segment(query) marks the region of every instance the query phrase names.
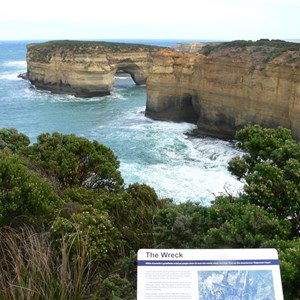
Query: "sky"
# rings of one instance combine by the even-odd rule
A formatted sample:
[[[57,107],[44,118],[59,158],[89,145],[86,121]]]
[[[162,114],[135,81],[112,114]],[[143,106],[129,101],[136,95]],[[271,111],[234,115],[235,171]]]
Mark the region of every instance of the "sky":
[[[256,40],[261,38],[278,39],[300,39],[300,0],[153,0],[149,1],[137,0],[84,0],[80,1],[60,0],[43,1],[39,0],[6,0],[1,2],[0,21],[0,40],[41,40],[64,39],[88,39],[92,40],[111,39],[181,39],[204,40],[233,40],[237,39]]]

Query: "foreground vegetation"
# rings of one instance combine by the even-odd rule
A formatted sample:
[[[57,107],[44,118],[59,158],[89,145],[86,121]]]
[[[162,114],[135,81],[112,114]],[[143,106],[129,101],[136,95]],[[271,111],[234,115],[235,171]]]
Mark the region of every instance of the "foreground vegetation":
[[[111,150],[98,142],[75,136],[57,133],[40,135],[36,143],[30,144],[29,138],[14,129],[1,129],[0,135],[0,299],[136,299],[136,253],[139,248],[240,248],[275,247],[280,254],[281,270],[285,299],[300,299],[300,236],[300,148],[287,129],[264,129],[259,126],[249,126],[237,133],[238,146],[245,151],[245,155],[231,160],[228,167],[231,172],[245,183],[244,191],[238,196],[227,194],[217,197],[208,208],[198,203],[175,204],[169,199],[159,199],[152,188],[144,184],[135,184],[125,187],[121,174],[118,170],[119,162]]]

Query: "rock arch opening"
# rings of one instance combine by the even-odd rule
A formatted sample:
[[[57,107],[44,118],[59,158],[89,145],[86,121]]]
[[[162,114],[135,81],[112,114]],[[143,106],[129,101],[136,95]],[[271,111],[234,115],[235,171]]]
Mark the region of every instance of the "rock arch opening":
[[[131,87],[136,85],[135,81],[133,79],[131,74],[127,72],[122,70],[118,70],[115,74],[114,78],[114,82],[113,87]]]
[[[124,61],[126,62],[121,62],[117,67],[115,74],[115,81],[114,86],[121,84],[122,85],[141,85],[146,83],[147,75],[146,73],[145,75],[145,70],[136,64],[132,62],[128,62]]]
[[[197,96],[184,93],[180,98],[180,111],[181,119],[186,122],[193,123],[197,123],[199,115],[198,114],[196,109],[195,108],[194,104],[197,103]]]

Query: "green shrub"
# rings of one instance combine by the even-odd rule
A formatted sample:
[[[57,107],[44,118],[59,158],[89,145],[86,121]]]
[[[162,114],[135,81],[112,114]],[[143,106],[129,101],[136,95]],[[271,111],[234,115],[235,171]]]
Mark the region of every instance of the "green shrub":
[[[271,248],[276,248],[278,252],[279,256],[280,263],[281,277],[283,288],[284,295],[284,299],[289,300],[300,300],[300,291],[299,287],[300,277],[300,238],[295,238],[291,240],[284,240],[276,239],[264,242],[264,247]]]
[[[109,276],[103,281],[103,286],[104,290],[103,290],[102,294],[104,298],[102,299],[113,300],[132,300],[136,299],[136,295],[135,286],[133,286],[132,282],[125,278],[121,278],[119,274],[113,274]]]
[[[119,162],[111,150],[107,147],[95,141],[92,142],[85,138],[76,136],[72,134],[64,135],[56,132],[52,134],[43,134],[38,137],[38,142],[30,146],[25,154],[36,167],[40,168],[49,176],[55,176],[58,180],[62,187],[83,187],[97,190],[102,189],[117,191],[123,186],[123,180],[118,170]]]
[[[280,220],[274,215],[256,205],[244,202],[242,198],[234,198],[226,196],[219,196],[209,209],[211,227],[207,232],[205,238],[204,246],[208,248],[258,248],[262,246],[265,241],[279,237],[286,240],[291,234],[291,224],[286,220]]]
[[[23,148],[29,146],[30,142],[29,138],[25,135],[21,133],[19,133],[16,129],[12,128],[3,128],[5,129],[0,129],[0,150],[6,148],[10,149],[12,152],[16,152]]]
[[[45,180],[41,178],[35,173],[29,170],[23,160],[18,155],[0,152],[0,188],[1,192],[0,199],[0,226],[9,225],[17,226],[23,222],[35,225],[43,226],[48,224],[54,217],[54,211],[60,204],[59,198],[55,195],[50,184]]]
[[[88,255],[94,260],[101,261],[103,265],[113,258],[120,243],[120,235],[118,231],[111,222],[107,213],[106,212],[102,212],[94,208],[90,205],[82,205],[78,212],[71,214],[70,218],[58,217],[56,218],[51,227],[51,235],[54,241],[60,244],[62,239],[66,241],[71,252],[73,248],[73,246],[76,250],[84,237],[88,246]]]
[[[248,126],[237,132],[236,136],[239,141],[238,146],[247,153],[241,157],[232,159],[229,163],[228,169],[232,174],[245,181],[244,194],[244,199],[274,214],[280,219],[290,220],[294,236],[299,236],[300,224],[300,175],[299,171],[300,165],[300,144],[293,139],[290,130],[282,128],[273,129],[269,128],[263,128],[257,124],[252,126]]]
[[[159,210],[153,219],[154,225],[154,232],[155,246],[161,248],[203,248],[204,239],[210,227],[210,219],[208,207],[204,207],[196,203],[188,202],[186,203],[174,204],[169,207]]]

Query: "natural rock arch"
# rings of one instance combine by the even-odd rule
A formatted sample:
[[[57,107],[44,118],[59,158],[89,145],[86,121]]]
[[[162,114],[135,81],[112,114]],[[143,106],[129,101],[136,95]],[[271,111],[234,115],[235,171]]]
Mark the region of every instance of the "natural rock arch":
[[[161,47],[136,44],[118,43],[74,41],[53,41],[51,42],[36,44],[31,44],[27,46],[27,77],[32,84],[37,88],[51,91],[57,93],[69,94],[82,97],[90,97],[107,95],[111,92],[114,82],[115,75],[118,70],[122,70],[131,75],[134,82],[138,85],[145,84],[152,64],[152,53],[161,49]]]
[[[137,65],[133,63],[123,62],[125,63],[120,63],[117,67],[116,72],[115,70],[114,76],[119,73],[122,72],[128,74],[129,74],[133,81],[136,85],[141,85],[146,84],[147,76],[149,74],[145,74],[144,70]]]

